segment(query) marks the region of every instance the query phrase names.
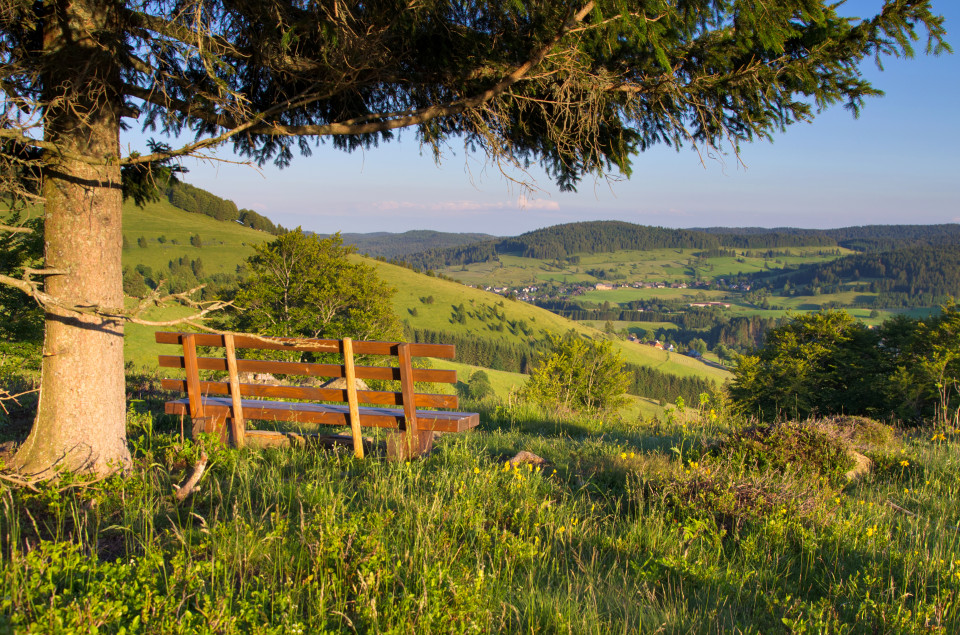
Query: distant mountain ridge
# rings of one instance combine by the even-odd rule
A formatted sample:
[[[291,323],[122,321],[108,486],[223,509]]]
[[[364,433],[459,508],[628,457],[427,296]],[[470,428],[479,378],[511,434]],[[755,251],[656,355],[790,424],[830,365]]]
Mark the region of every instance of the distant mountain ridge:
[[[675,229],[638,225],[622,221],[593,221],[558,225],[525,233],[518,236],[441,248],[435,248],[408,255],[404,259],[410,264],[423,270],[495,260],[501,253],[540,259],[564,259],[579,254],[589,254],[624,250],[679,249],[717,250],[728,249],[766,249],[796,247],[842,247],[861,252],[889,251],[908,247],[948,245],[960,242],[960,224],[918,225],[876,225],[823,230],[795,228],[729,228],[723,227],[684,229]]]
[[[480,233],[452,233],[429,230],[412,230],[401,233],[382,232],[366,233],[345,233],[341,234],[345,244],[351,244],[357,247],[359,253],[363,253],[374,257],[397,258],[429,250],[456,247],[497,240],[496,236]]]

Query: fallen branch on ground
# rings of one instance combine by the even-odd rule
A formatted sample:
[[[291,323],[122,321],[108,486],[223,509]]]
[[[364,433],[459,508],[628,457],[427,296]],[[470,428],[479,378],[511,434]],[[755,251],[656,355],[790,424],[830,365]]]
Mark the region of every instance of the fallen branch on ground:
[[[174,496],[177,502],[182,502],[194,491],[206,468],[208,460],[206,453],[202,452],[199,461],[193,467],[192,471],[182,484],[174,486],[175,492]]]

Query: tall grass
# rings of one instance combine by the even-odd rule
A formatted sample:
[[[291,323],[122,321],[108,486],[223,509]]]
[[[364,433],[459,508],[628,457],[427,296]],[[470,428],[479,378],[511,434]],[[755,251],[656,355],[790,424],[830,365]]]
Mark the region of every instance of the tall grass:
[[[128,420],[136,467],[128,473],[87,486],[68,480],[29,489],[4,487],[0,491],[0,632],[232,633],[237,632],[680,632],[957,632],[960,626],[956,603],[960,582],[958,458],[952,430],[919,432],[863,448],[876,461],[873,474],[851,485],[837,478],[832,467],[799,469],[798,445],[767,447],[788,461],[753,462],[741,425],[724,417],[684,418],[640,426],[588,416],[551,416],[523,404],[481,403],[483,424],[476,432],[441,437],[433,454],[420,461],[389,463],[380,455],[357,461],[349,452],[306,447],[260,451],[222,448],[207,438],[197,443],[179,440],[177,423],[157,413],[155,402],[134,400]],[[199,455],[201,444],[212,460],[198,491],[179,507],[171,498],[172,487]],[[545,465],[512,464],[507,460],[522,449],[545,458]]]

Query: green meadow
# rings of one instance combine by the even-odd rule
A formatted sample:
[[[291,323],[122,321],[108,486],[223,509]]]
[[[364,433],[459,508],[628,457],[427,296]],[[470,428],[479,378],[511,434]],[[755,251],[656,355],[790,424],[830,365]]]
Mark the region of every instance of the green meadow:
[[[699,277],[707,282],[739,274],[755,273],[771,269],[830,261],[839,257],[834,254],[819,253],[824,248],[812,247],[797,247],[777,250],[791,254],[766,257],[761,250],[745,251],[743,256],[731,257],[713,257],[701,262],[697,257],[698,249],[660,249],[645,251],[625,250],[592,254],[580,254],[578,264],[546,259],[525,258],[514,254],[501,254],[498,262],[476,263],[468,265],[443,268],[441,272],[467,284],[487,286],[517,286],[551,282],[559,284],[592,284],[603,281],[628,282],[658,282],[689,281]],[[840,248],[830,248],[829,251],[839,251],[842,256],[853,252]],[[591,273],[604,270],[604,278]]]
[[[207,274],[222,273],[235,273],[237,266],[253,253],[252,246],[274,238],[270,234],[231,222],[220,221],[208,216],[186,212],[170,205],[165,199],[139,208],[130,202],[123,206],[123,232],[127,247],[123,254],[124,266],[146,265],[155,270],[165,271],[171,260],[186,257],[192,260],[201,257]],[[202,247],[191,246],[190,238],[197,234],[202,242]],[[138,241],[142,236],[146,241],[147,247],[138,247]]]
[[[127,427],[136,465],[128,472],[91,484],[73,478],[26,488],[0,481],[0,629],[16,633],[119,632],[128,633],[597,633],[948,633],[960,631],[960,471],[956,430],[925,428],[897,431],[867,420],[845,419],[781,424],[758,435],[755,428],[725,412],[722,401],[707,400],[700,408],[672,409],[657,421],[547,413],[509,399],[463,404],[481,413],[481,426],[472,432],[442,436],[426,459],[391,464],[378,449],[359,461],[346,449],[325,450],[311,446],[264,450],[226,448],[211,438],[181,440],[178,421],[160,413],[163,397],[139,389],[130,404]],[[182,504],[172,494],[202,451],[210,461],[197,490]],[[857,477],[846,476],[859,452],[868,455],[873,469]],[[521,450],[535,454],[542,462],[509,461]]]

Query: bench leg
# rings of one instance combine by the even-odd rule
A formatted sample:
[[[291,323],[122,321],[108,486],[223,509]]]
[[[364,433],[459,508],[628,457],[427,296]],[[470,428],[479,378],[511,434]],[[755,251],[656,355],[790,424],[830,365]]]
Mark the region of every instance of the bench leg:
[[[407,439],[407,432],[403,431],[399,431],[387,435],[387,459],[396,461],[405,460],[425,455],[430,452],[433,446],[433,442],[434,436],[432,431],[421,431],[413,436],[413,443],[414,447],[410,449]]]
[[[229,436],[225,420],[224,418],[206,417],[194,417],[192,420],[191,434],[193,439],[196,439],[200,433],[208,433],[218,435],[223,443],[229,443]]]

